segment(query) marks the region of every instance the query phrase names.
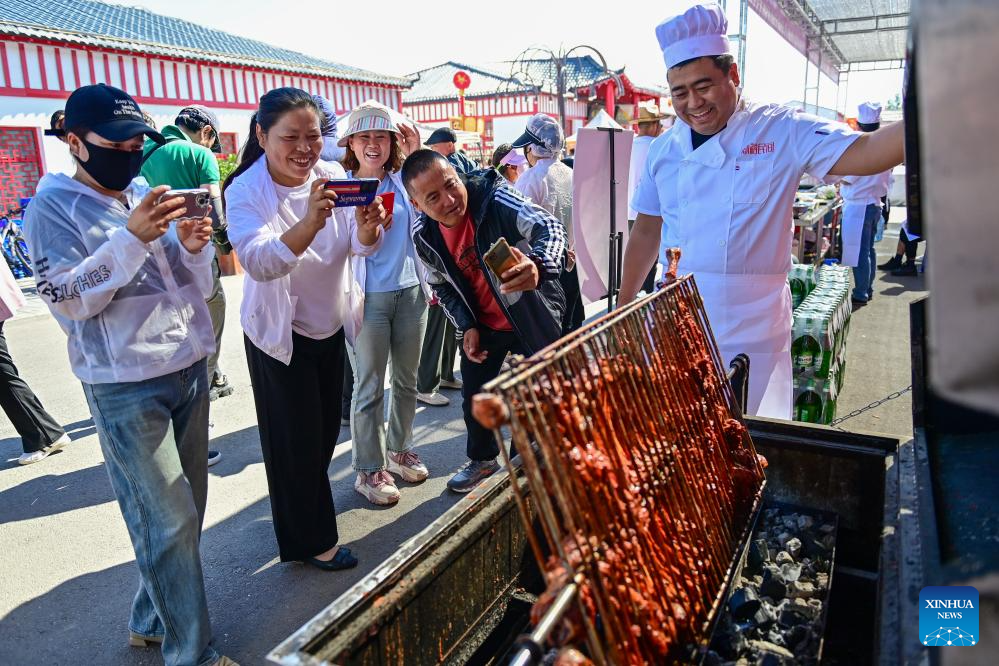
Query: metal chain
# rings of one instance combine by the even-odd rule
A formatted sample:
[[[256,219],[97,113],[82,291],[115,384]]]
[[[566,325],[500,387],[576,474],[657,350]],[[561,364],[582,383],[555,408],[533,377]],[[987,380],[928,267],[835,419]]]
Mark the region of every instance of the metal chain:
[[[856,410],[840,418],[834,420],[829,424],[834,427],[843,422],[873,409],[885,403],[898,398],[912,390],[912,384],[907,387],[892,393],[881,399],[871,403],[865,407]]]

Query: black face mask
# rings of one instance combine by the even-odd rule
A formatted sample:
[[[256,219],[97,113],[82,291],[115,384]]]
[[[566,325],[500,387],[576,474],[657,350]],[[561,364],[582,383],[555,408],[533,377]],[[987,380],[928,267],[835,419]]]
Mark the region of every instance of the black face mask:
[[[101,186],[111,191],[123,191],[140,172],[143,161],[143,151],[126,151],[99,146],[82,139],[83,144],[88,148],[89,158],[86,162],[76,159],[87,173]]]

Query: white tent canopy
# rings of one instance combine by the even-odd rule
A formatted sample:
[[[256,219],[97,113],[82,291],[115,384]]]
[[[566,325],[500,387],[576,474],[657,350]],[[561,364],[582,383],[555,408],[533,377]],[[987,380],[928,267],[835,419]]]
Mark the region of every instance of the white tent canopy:
[[[583,126],[587,128],[598,128],[603,127],[619,129],[624,129],[621,125],[614,120],[604,109],[600,109],[596,115]],[[575,133],[566,138],[567,145],[571,147],[576,143],[577,138],[577,134]]]

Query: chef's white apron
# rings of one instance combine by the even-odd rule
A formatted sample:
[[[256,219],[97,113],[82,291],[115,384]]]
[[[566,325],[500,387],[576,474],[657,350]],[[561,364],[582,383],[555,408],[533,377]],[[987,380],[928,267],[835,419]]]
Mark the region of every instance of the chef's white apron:
[[[791,324],[791,298],[785,275],[759,275],[695,272],[695,279],[706,309],[711,327],[723,361],[727,366],[738,353],[746,353],[750,358],[748,414],[790,420],[792,412],[792,374],[790,350]]]
[[[845,201],[843,207],[841,227],[842,256],[841,261],[842,265],[853,267],[858,266],[860,248],[862,243],[863,229],[866,211],[868,205],[866,201]]]

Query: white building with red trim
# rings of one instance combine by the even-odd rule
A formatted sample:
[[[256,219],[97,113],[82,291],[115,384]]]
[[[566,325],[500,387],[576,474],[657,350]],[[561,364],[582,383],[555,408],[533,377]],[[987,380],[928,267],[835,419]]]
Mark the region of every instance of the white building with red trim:
[[[398,110],[402,108],[402,93],[410,81],[331,62],[143,10],[87,0],[61,0],[57,3],[17,0],[4,0],[0,9],[0,204],[4,210],[17,205],[18,198],[31,196],[41,175],[47,171],[73,171],[72,161],[63,142],[42,134],[53,112],[62,108],[68,95],[79,86],[102,82],[128,91],[160,126],[173,123],[178,111],[188,104],[202,104],[214,110],[219,118],[224,148],[233,153],[244,140],[259,96],[276,87],[295,86],[329,98],[340,116],[370,98]]]

